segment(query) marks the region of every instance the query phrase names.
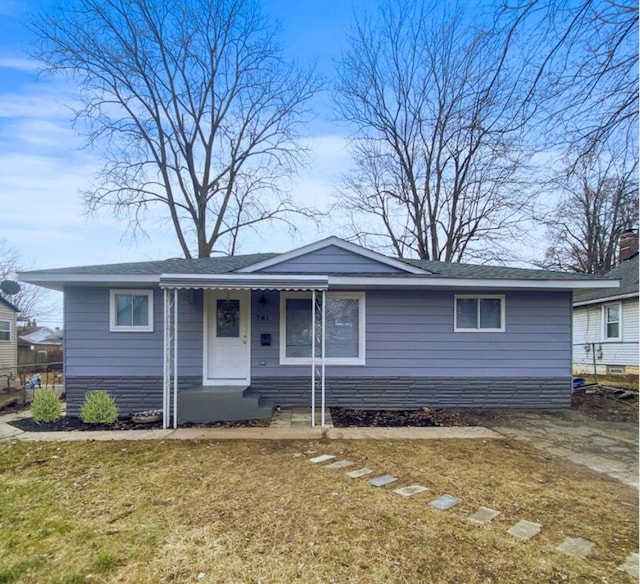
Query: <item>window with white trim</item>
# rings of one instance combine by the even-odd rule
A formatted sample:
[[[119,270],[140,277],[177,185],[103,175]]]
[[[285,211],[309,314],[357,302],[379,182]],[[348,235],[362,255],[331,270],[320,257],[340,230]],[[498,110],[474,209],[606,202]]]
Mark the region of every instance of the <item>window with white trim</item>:
[[[603,305],[603,340],[621,340],[621,303]]]
[[[0,341],[4,341],[7,342],[11,341],[11,321],[5,320],[0,320]]]
[[[110,332],[153,332],[153,290],[131,290],[123,289],[121,290],[110,290]]]
[[[327,292],[326,296],[325,319],[325,363],[337,365],[356,365],[365,364],[365,293],[337,292]],[[310,364],[312,345],[312,297],[310,293],[282,292],[281,296],[280,317],[280,364]],[[320,330],[321,330],[321,309],[316,308],[316,358],[321,357],[322,353]],[[321,305],[321,294],[317,296]]]
[[[504,295],[455,295],[454,330],[458,332],[505,332],[505,299]]]

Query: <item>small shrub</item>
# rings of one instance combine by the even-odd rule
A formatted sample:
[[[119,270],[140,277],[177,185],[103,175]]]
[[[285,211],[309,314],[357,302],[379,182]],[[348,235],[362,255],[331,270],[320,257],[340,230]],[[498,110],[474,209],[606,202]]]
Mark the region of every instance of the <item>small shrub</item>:
[[[81,418],[83,422],[92,424],[105,423],[112,423],[116,421],[118,417],[118,410],[115,404],[114,398],[104,390],[98,390],[85,393],[85,401],[81,409]]]
[[[62,411],[62,406],[55,392],[52,388],[43,388],[35,391],[33,401],[31,405],[31,410],[33,418],[36,422],[53,422],[60,418]]]

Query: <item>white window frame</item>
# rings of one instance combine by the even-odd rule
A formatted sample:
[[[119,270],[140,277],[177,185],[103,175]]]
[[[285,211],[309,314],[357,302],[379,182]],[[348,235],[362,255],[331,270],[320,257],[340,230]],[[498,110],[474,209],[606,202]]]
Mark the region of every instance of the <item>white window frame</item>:
[[[365,321],[366,319],[365,296],[365,292],[325,292],[327,300],[332,299],[357,299],[359,309],[358,314],[359,322],[358,357],[329,357],[325,358],[325,364],[330,365],[366,365]],[[286,300],[296,298],[312,299],[312,294],[308,292],[280,292],[280,332],[279,336],[280,354],[280,365],[311,365],[311,357],[287,357],[286,352]],[[316,356],[316,362],[320,361]],[[321,291],[316,293],[320,295]]]
[[[454,297],[453,314],[454,312],[454,332],[468,332],[481,333],[504,332],[506,331],[506,298],[504,294],[500,295],[496,294],[456,294]],[[458,299],[476,299],[474,300],[489,299],[500,300],[500,316],[501,326],[498,328],[480,328],[479,326],[472,328],[466,328],[458,327],[457,320],[457,303]],[[476,315],[476,323],[479,324],[479,312]],[[478,301],[478,312],[480,305]]]
[[[622,305],[621,301],[616,303],[610,303],[602,305],[602,341],[607,342],[622,342],[622,319],[623,321]],[[609,324],[608,317],[608,308],[617,307],[619,316],[618,321],[618,335],[614,337],[608,336],[607,329],[607,324]]]
[[[154,291],[147,289],[111,289],[109,302],[110,308],[110,332],[153,332],[154,298]],[[147,296],[148,300],[148,325],[141,325],[119,326],[116,320],[117,312],[115,299],[116,295],[124,295]]]
[[[0,342],[5,342],[3,343],[11,342],[13,338],[13,329],[11,320],[4,319],[0,319],[0,323],[6,323],[8,326],[9,339],[4,339],[0,338]],[[3,332],[8,332],[3,329],[0,329]]]

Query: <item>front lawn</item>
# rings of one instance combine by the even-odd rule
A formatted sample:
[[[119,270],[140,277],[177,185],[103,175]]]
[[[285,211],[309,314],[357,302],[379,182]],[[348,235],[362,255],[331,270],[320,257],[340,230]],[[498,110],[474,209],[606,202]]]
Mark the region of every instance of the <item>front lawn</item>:
[[[252,582],[259,583],[320,582],[502,583],[531,582],[633,582],[632,578],[616,570],[628,553],[638,549],[638,491],[604,476],[538,452],[522,444],[499,440],[433,440],[429,441],[351,441],[293,442],[288,441],[28,443],[0,443],[0,583],[73,583]],[[333,454],[377,471],[373,476],[389,473],[401,477],[397,483],[384,488],[372,488],[365,478],[350,479],[344,470],[331,470],[308,462],[309,451]],[[567,557],[554,549],[566,536],[587,538],[597,544],[586,559]],[[527,543],[517,540],[505,531],[521,518],[543,524],[542,532]],[[481,505],[503,512],[485,527],[468,524],[465,518]],[[460,505],[444,513],[428,506],[427,502],[445,492],[463,499]],[[393,488],[413,484],[428,486],[428,491],[407,499],[392,492]]]

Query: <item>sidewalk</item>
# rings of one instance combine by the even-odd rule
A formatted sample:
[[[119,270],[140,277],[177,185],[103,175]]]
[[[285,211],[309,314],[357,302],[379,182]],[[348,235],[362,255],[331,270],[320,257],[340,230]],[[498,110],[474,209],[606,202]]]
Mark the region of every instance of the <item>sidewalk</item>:
[[[320,426],[311,427],[310,412],[304,420],[302,412],[298,411],[289,416],[286,411],[279,415],[275,416],[270,427],[204,428],[190,428],[141,430],[101,431],[25,432],[7,424],[13,420],[27,416],[23,413],[0,416],[0,440],[12,440],[28,442],[103,441],[164,440],[316,440],[324,438],[331,439],[392,439],[411,440],[434,439],[490,439],[503,438],[496,431],[481,427],[439,427],[417,428],[410,427],[388,428],[335,428],[330,424],[323,430]]]

